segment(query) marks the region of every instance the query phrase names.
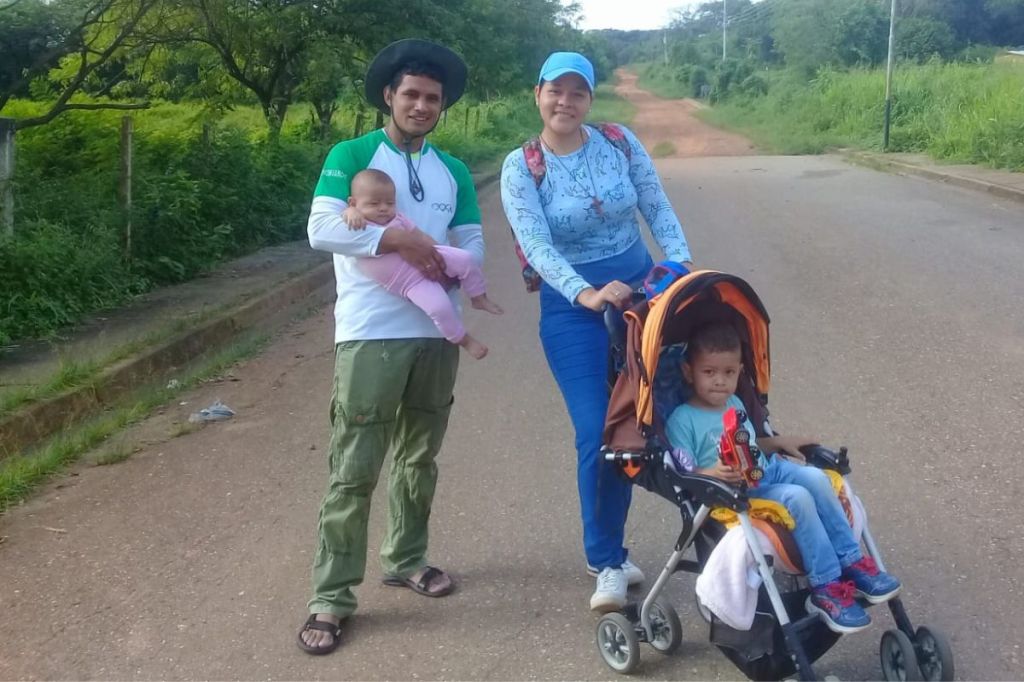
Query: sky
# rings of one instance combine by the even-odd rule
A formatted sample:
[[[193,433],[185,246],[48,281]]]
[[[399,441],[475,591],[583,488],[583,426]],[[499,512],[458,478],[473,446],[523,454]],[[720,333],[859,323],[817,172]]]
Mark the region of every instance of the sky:
[[[585,30],[608,28],[616,28],[624,30],[651,29],[661,28],[669,22],[674,9],[691,5],[700,4],[696,1],[680,0],[576,0],[580,6],[584,17],[578,28]]]

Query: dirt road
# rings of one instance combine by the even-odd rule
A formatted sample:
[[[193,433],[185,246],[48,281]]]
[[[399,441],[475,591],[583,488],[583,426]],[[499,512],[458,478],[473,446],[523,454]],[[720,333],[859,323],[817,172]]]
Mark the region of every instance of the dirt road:
[[[676,158],[722,156],[743,156],[755,153],[755,146],[745,137],[714,128],[692,115],[704,105],[694,99],[674,100],[662,99],[638,87],[636,74],[623,70],[618,70],[619,81],[615,92],[636,106],[637,112],[630,126],[646,145],[647,149],[661,158]]]

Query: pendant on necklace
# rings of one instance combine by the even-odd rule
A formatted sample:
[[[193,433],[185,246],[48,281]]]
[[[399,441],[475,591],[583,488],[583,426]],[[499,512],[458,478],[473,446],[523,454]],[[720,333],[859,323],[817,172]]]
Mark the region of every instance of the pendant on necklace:
[[[598,216],[604,217],[603,202],[596,196],[592,196],[592,205],[598,215]]]

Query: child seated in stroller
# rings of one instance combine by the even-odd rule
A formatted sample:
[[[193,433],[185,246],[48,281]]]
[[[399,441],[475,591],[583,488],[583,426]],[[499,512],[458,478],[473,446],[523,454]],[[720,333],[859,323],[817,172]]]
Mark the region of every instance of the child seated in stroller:
[[[831,630],[841,633],[855,632],[870,625],[870,616],[854,599],[855,595],[873,604],[883,603],[897,595],[901,586],[899,579],[879,570],[871,558],[863,555],[827,475],[819,469],[798,463],[802,458],[797,448],[810,440],[777,436],[759,439],[764,474],[758,486],[747,491],[749,497],[769,500],[782,504],[796,522],[793,537],[802,557],[811,591],[806,606],[808,612],[817,612]],[[695,471],[737,485],[743,480],[740,472],[723,464],[719,458],[718,445],[723,429],[723,416],[730,406],[742,410],[744,405],[735,394],[742,371],[741,340],[734,327],[726,323],[715,322],[696,329],[690,337],[682,367],[683,377],[692,390],[692,397],[673,411],[666,424],[666,434],[672,446],[693,454]],[[755,431],[749,420],[745,425],[753,445]]]

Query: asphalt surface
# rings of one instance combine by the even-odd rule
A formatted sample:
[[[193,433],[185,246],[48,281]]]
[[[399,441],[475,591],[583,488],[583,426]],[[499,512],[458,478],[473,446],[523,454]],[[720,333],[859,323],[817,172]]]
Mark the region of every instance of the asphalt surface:
[[[431,561],[453,571],[461,589],[448,599],[432,600],[379,584],[380,572],[372,556],[358,614],[346,625],[341,650],[321,659],[305,655],[293,644],[306,602],[318,504],[326,482],[327,404],[331,380],[330,310],[294,324],[263,353],[233,370],[232,380],[207,384],[122,439],[146,443],[130,460],[108,467],[82,466],[0,520],[0,679],[609,679],[615,677],[597,655],[579,532],[571,429],[537,344],[537,298],[524,293],[494,187],[483,194],[492,297],[508,311],[500,318],[470,311],[467,326],[492,349],[483,362],[464,358],[432,522]],[[914,623],[941,627],[951,636],[962,679],[1024,678],[1020,647],[1022,531],[1018,520],[1022,477],[1014,446],[1024,438],[1024,277],[1024,212],[1019,205],[934,183],[854,168],[833,157],[740,157],[660,161],[668,194],[683,218],[698,264],[740,274],[758,291],[772,317],[774,386],[770,405],[780,430],[818,434],[826,443],[850,446],[856,483],[888,565],[905,583],[905,600]],[[640,677],[652,679],[735,679],[739,672],[712,646],[692,604],[692,577],[677,576],[668,591],[684,622],[684,647],[670,658],[643,647]],[[638,489],[627,532],[634,559],[653,577],[679,533],[675,508]],[[878,642],[890,616],[875,608],[876,627],[840,641],[817,668],[853,680],[879,678]],[[238,411],[235,419],[172,438],[176,423],[217,397]],[[371,522],[371,546],[381,537],[385,494],[378,494]]]

